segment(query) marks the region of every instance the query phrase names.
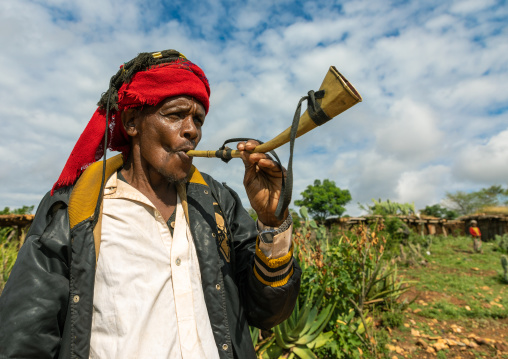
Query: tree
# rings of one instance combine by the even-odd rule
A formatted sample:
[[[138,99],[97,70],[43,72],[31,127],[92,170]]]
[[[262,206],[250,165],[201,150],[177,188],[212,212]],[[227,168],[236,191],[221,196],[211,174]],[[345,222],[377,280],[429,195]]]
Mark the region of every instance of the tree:
[[[435,204],[431,206],[426,206],[425,209],[421,210],[422,214],[439,218],[444,218],[449,220],[453,220],[459,216],[457,212],[458,211],[448,209],[443,207],[438,204]]]
[[[313,185],[309,185],[301,194],[303,198],[302,200],[296,200],[294,205],[307,207],[313,218],[319,221],[323,221],[327,217],[333,215],[337,215],[340,217],[346,210],[344,206],[352,200],[349,190],[343,190],[336,186],[335,182],[326,179],[322,182],[316,178]]]
[[[34,208],[33,204],[32,206],[25,206],[25,204],[22,208],[14,209],[11,210],[9,207],[6,207],[2,210],[0,210],[0,215],[15,214],[21,215],[24,214],[30,214],[33,210]]]
[[[481,211],[482,208],[493,206],[508,205],[508,189],[504,189],[499,185],[493,185],[475,192],[467,193],[463,191],[458,191],[454,193],[446,193],[446,197],[443,201],[443,206],[456,211],[460,215],[466,215],[475,213]]]
[[[484,204],[484,206],[495,206],[508,205],[508,189],[503,189],[501,185],[493,185],[488,188],[484,188],[477,192],[476,193],[480,202]]]
[[[454,193],[447,192],[445,198],[443,202],[443,206],[456,211],[460,215],[464,215],[476,212],[480,206],[474,193],[467,193],[463,191],[458,191]]]

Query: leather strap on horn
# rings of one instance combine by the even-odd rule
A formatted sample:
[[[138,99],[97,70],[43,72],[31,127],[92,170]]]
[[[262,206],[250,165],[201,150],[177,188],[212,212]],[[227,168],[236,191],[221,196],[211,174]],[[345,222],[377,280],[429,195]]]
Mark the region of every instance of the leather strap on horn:
[[[290,136],[290,153],[286,175],[286,179],[282,178],[281,196],[278,203],[275,213],[275,216],[280,220],[284,220],[283,216],[291,201],[292,195],[293,180],[292,171],[292,164],[294,145],[301,115],[301,106],[303,101],[307,100],[308,104],[307,109],[309,116],[318,127],[331,119],[323,110],[320,105],[316,100],[325,97],[325,90],[316,91],[310,90],[307,95],[301,98],[297,106],[291,127]],[[230,151],[225,145],[232,142],[247,141],[251,138],[231,138],[233,139],[226,140],[219,150],[221,155],[220,158],[226,163],[231,160]],[[279,166],[282,168],[279,158],[273,149],[270,153],[274,156]],[[255,140],[262,144],[264,143],[261,141]]]
[[[324,111],[316,100],[316,99],[320,99],[324,97],[325,91],[326,90],[322,90],[315,92],[311,90],[308,93],[308,106],[307,110],[310,117],[317,126],[319,126],[327,122],[332,119]]]
[[[303,101],[307,100],[308,104],[308,108],[307,109],[309,116],[318,126],[330,120],[330,119],[322,109],[320,105],[316,100],[324,97],[325,93],[325,90],[321,90],[317,92],[310,90],[307,95],[301,98],[297,106],[293,120],[290,133],[290,154],[288,162],[287,172],[286,185],[279,200],[275,214],[278,219],[282,220],[285,211],[291,202],[293,182],[292,169],[292,165],[294,145],[301,115],[301,106]]]

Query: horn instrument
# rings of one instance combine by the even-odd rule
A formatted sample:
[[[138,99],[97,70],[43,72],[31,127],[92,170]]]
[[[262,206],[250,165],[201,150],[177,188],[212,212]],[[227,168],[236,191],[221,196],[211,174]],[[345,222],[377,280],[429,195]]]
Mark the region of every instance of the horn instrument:
[[[326,119],[323,121],[317,121],[311,118],[308,108],[300,118],[297,130],[296,137],[299,137],[328,121],[363,100],[358,92],[340,72],[332,65],[328,71],[324,79],[318,92],[324,90],[324,97],[316,97],[316,101],[324,112]],[[290,141],[291,126],[274,138],[266,142],[255,147],[252,153],[265,153],[281,146]],[[227,151],[229,158],[237,158],[241,157],[241,151],[227,149],[227,150],[211,151],[203,151],[191,150],[187,152],[187,156],[198,157],[217,157],[222,158]]]

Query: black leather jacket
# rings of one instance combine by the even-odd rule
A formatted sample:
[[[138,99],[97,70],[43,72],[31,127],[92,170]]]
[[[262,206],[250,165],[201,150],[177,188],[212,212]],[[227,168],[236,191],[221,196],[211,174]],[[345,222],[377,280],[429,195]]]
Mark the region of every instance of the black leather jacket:
[[[96,257],[94,238],[94,225],[95,191],[86,189],[81,198],[76,198],[78,186],[90,186],[90,181],[83,183],[81,177],[76,186],[56,190],[53,196],[46,195],[39,206],[34,220],[0,300],[0,358],[77,358],[88,359],[90,342]],[[274,286],[254,271],[257,232],[253,221],[242,206],[236,193],[204,174],[195,171],[195,175],[187,185],[188,214],[191,231],[199,261],[204,295],[217,347],[221,358],[255,358],[248,325],[266,329],[270,328],[286,319],[292,312],[299,290],[301,272],[296,262],[291,259],[287,277]],[[230,252],[230,261],[225,259],[217,243],[214,202],[218,202],[227,224]],[[117,169],[117,165],[107,169],[108,174]],[[97,182],[97,176],[91,180]]]

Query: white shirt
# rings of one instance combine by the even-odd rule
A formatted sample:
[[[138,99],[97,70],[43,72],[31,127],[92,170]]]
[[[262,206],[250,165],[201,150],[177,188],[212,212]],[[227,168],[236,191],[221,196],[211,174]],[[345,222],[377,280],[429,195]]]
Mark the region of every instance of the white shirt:
[[[97,263],[94,292],[90,354],[91,359],[138,358],[170,359],[177,358],[219,358],[217,346],[214,339],[204,298],[198,261],[195,248],[179,197],[177,203],[174,236],[170,233],[168,226],[159,212],[143,194],[125,182],[117,180],[116,172],[107,182],[104,197],[100,254]],[[273,251],[279,255],[287,254],[292,237],[286,233],[276,236],[285,238],[274,242],[279,246],[265,245],[261,249],[268,258]]]

